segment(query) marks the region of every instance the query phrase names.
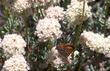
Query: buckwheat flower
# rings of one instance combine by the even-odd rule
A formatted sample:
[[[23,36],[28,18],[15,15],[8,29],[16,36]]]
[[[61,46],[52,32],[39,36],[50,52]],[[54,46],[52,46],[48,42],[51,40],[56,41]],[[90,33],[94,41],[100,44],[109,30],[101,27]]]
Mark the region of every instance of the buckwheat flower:
[[[59,68],[59,67],[64,65],[64,63],[61,58],[60,55],[60,54],[56,48],[56,46],[54,47],[49,51],[48,56],[48,61],[53,64],[54,67]]]
[[[72,1],[70,5],[68,5],[68,8],[66,12],[66,19],[67,19],[69,23],[74,23],[74,25],[80,24],[84,21],[88,19],[87,18],[91,16],[91,12],[90,11],[91,9],[92,8],[87,5],[87,1],[85,1],[85,5],[83,1],[74,0],[73,3]],[[84,7],[84,8],[83,9],[83,7]]]
[[[60,30],[61,26],[58,21],[59,20],[57,20],[53,18],[43,18],[45,19],[40,19],[37,25],[36,26],[36,30],[35,35],[36,33],[40,41],[44,41],[44,42],[48,40],[50,40],[57,39],[61,37],[62,31]]]
[[[60,68],[64,66],[64,63],[61,58],[58,57],[54,60],[53,61],[54,67],[58,69],[56,70],[62,70]]]
[[[57,56],[59,56],[59,53],[57,49],[56,50],[56,45],[55,47],[51,47],[53,48],[48,52],[48,56],[47,59],[48,57],[48,62],[50,62],[55,59],[56,59]]]
[[[3,65],[2,71],[28,71],[30,68],[27,63],[23,55],[20,55],[16,54],[18,55],[13,55],[12,57],[5,61],[4,66]]]
[[[30,4],[29,0],[16,0],[13,5],[12,7],[14,11],[18,12],[22,12],[23,10],[27,10],[26,9],[31,7],[31,2]]]
[[[108,57],[110,57],[110,36],[106,37],[105,38],[103,34],[94,33],[90,31],[86,32],[88,31],[84,31],[81,35],[80,39],[81,38],[80,40],[82,45],[83,45],[90,48],[92,51],[96,51],[97,52],[102,53]]]
[[[62,20],[64,17],[64,13],[65,15],[64,9],[58,6],[53,7],[52,5],[51,7],[49,7],[46,11],[46,17],[50,18],[54,18],[60,20]]]
[[[52,66],[56,68],[58,69],[56,70],[61,70],[61,69],[64,65],[68,63],[69,64],[73,63],[72,62],[71,58],[72,58],[71,54],[66,58],[61,55],[63,54],[60,54],[56,48],[56,46],[54,46],[48,53],[47,59],[47,63],[51,63]],[[67,63],[67,61],[68,61],[68,62]]]
[[[110,57],[110,35],[106,37],[104,41],[103,46],[104,47],[103,50],[104,52],[102,53],[108,57]]]
[[[56,46],[54,47],[48,52],[47,61],[49,64],[50,62],[52,66],[56,68],[57,68],[58,71],[62,65],[63,67],[64,63],[60,57],[58,56],[60,55],[57,49],[56,50]]]
[[[91,50],[93,46],[94,48],[92,49],[96,48],[98,48],[102,47],[103,40],[102,42],[103,39],[104,41],[104,36],[97,33],[94,33],[90,31],[86,32],[88,31],[84,31],[81,35],[81,42],[83,43],[84,42],[87,46],[91,47]]]
[[[22,37],[21,35],[15,34],[8,34],[6,35],[5,35],[1,43],[2,44],[2,48],[4,52],[4,55],[7,57],[9,57],[13,55],[14,54],[23,54],[24,55],[25,54],[25,50],[24,47],[26,47],[26,43]]]

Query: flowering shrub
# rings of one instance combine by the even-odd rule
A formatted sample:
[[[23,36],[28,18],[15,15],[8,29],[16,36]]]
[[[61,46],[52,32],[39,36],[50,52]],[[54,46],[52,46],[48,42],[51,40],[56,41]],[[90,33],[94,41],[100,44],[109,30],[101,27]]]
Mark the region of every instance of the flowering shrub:
[[[0,71],[110,71],[110,18],[110,0],[0,0]]]

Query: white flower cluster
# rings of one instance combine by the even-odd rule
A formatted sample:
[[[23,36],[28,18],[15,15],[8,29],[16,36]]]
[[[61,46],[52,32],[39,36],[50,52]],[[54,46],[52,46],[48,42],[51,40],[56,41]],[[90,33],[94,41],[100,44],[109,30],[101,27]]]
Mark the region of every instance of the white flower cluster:
[[[28,71],[30,69],[23,55],[13,55],[12,57],[5,61],[4,65],[2,69],[2,71]]]
[[[4,55],[8,58],[10,58],[6,60],[2,69],[2,71],[28,71],[30,69],[29,66],[28,66],[26,61],[25,60],[24,56],[23,55],[25,54],[25,50],[24,47],[26,47],[26,43],[22,37],[22,36],[15,34],[7,34],[7,36],[6,34],[1,42],[1,48],[3,49],[4,53]]]
[[[77,25],[78,24],[80,24],[84,21],[89,17],[91,16],[91,11],[90,13],[91,7],[90,8],[87,4],[88,1],[85,1],[85,4],[84,1],[75,0],[71,0],[71,4],[67,6],[69,7],[68,8],[66,12],[66,16],[67,20],[71,23],[73,23]]]
[[[102,53],[107,56],[110,57],[110,36],[106,37],[103,36],[105,35],[101,35],[97,33],[94,33],[90,31],[89,32],[85,31],[81,34],[81,38],[80,36],[81,40],[80,38],[81,44],[82,44],[88,47],[92,50],[97,52]]]
[[[60,20],[64,19],[64,13],[65,15],[64,9],[58,6],[53,7],[52,5],[51,7],[49,7],[46,11],[46,17],[50,18],[54,18]]]
[[[49,51],[47,59],[49,64],[50,63],[51,63],[53,67],[57,68],[59,70],[62,65],[63,67],[64,63],[60,57],[59,58],[59,53],[57,49],[55,48],[57,47],[54,47],[50,50],[52,51]]]
[[[57,20],[53,18],[43,18],[45,19],[40,19],[36,27],[37,32],[36,30],[35,35],[36,33],[40,41],[46,41],[50,39],[51,40],[56,39],[61,37],[62,31],[60,30],[61,26],[58,21],[59,20]]]
[[[48,63],[51,63],[53,67],[54,66],[56,68],[58,69],[56,70],[60,70],[61,67],[64,66],[65,62],[66,59],[60,54],[56,48],[56,46],[52,48],[49,52],[47,58]],[[70,64],[71,64],[71,57],[72,59],[71,55],[72,54],[70,54],[67,59]]]
[[[22,37],[22,36],[15,34],[9,34],[5,35],[1,43],[2,47],[3,50],[6,57],[9,57],[15,54],[25,54],[25,50],[24,47],[26,47],[26,43]]]
[[[14,11],[18,12],[22,12],[23,10],[27,10],[26,9],[31,7],[31,2],[30,4],[29,0],[16,0],[13,5],[13,7],[12,7]]]

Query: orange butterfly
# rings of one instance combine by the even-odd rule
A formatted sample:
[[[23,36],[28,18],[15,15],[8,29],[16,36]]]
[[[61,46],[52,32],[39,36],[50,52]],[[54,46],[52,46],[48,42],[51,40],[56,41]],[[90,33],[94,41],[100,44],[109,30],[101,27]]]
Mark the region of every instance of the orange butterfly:
[[[63,43],[59,44],[56,48],[60,54],[66,57],[67,57],[72,53],[73,49],[73,45],[72,45],[68,43],[66,44]]]
[[[73,45],[72,45],[68,43],[66,44],[62,43],[60,44],[56,47],[56,48],[60,54],[60,58],[61,57],[63,62],[67,64],[69,63],[68,58],[68,56],[72,53],[73,49]]]

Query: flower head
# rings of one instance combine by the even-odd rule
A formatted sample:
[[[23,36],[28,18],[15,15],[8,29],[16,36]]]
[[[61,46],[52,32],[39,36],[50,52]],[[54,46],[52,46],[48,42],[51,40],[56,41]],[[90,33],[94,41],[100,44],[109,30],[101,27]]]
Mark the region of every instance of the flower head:
[[[26,43],[22,37],[21,35],[13,34],[9,34],[5,35],[1,43],[2,44],[2,48],[6,57],[12,56],[14,54],[25,54],[24,46],[25,47],[26,47]]]
[[[90,31],[84,31],[81,35],[81,39],[80,40],[82,45],[83,45],[90,48],[92,50],[97,52],[102,53],[108,57],[110,57],[110,36],[106,37],[103,37],[105,36],[97,33],[94,33]]]
[[[16,54],[18,55],[13,55],[12,57],[5,61],[4,65],[2,69],[2,71],[28,71],[30,69],[23,55],[20,55]]]
[[[61,27],[58,21],[58,20],[51,18],[43,18],[45,19],[40,19],[36,27],[37,32],[36,30],[35,35],[36,33],[40,41],[44,41],[56,39],[61,37],[62,31],[60,29]]]
[[[89,17],[91,16],[91,12],[90,11],[91,9],[92,8],[87,5],[87,1],[83,2],[83,1],[74,0],[70,2],[72,3],[69,5],[68,4],[68,8],[66,12],[66,17],[68,21],[68,22],[73,23],[77,25],[78,24],[80,24],[84,21]]]
[[[26,9],[31,7],[31,2],[30,4],[29,0],[16,0],[13,5],[12,7],[14,11],[18,12],[22,12],[23,10],[27,10]]]
[[[62,20],[64,17],[64,13],[65,15],[64,9],[58,6],[53,7],[52,5],[51,7],[49,7],[46,11],[46,17],[50,18],[54,18],[60,20]]]
[[[62,68],[66,63],[67,65],[67,61],[70,65],[72,62],[71,58],[72,58],[71,54],[66,58],[61,54],[59,52],[56,48],[56,46],[54,47],[48,52],[47,61],[47,62],[52,64],[53,67],[57,68],[57,70],[61,70],[61,66]]]

